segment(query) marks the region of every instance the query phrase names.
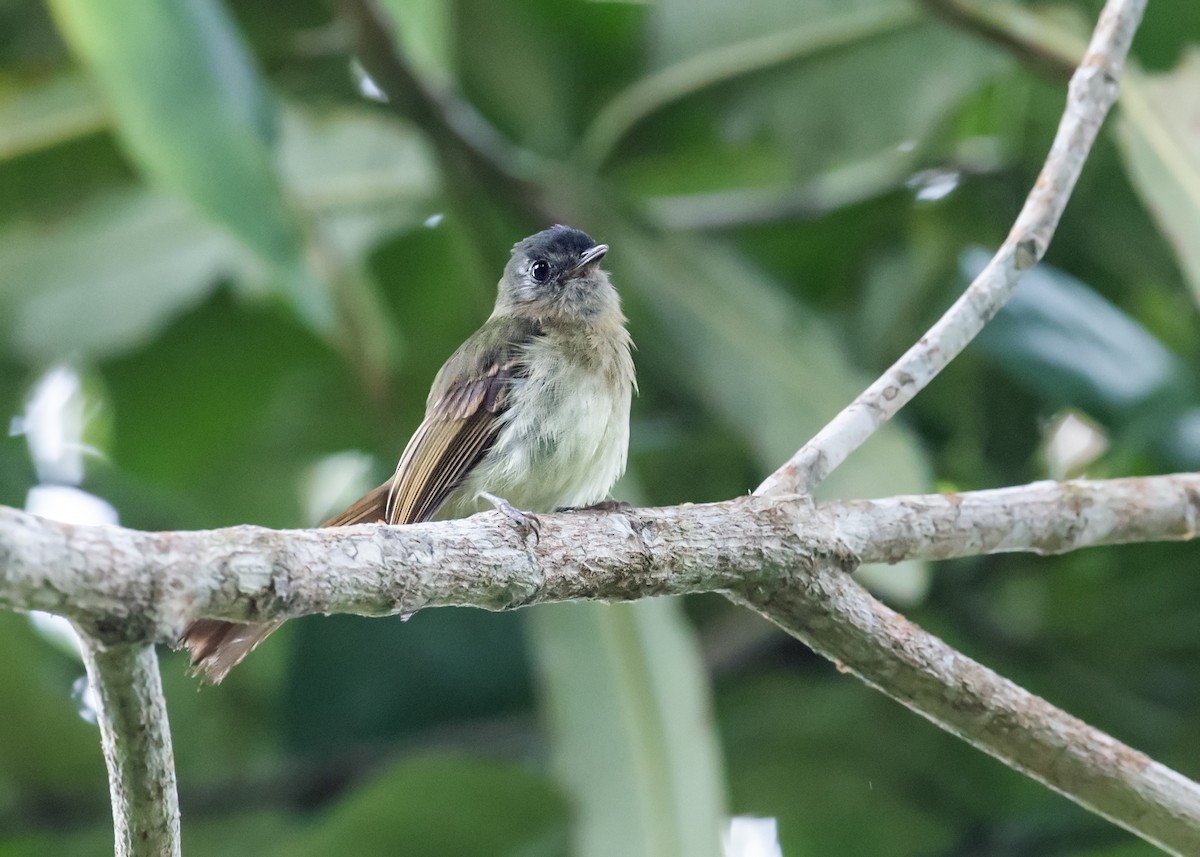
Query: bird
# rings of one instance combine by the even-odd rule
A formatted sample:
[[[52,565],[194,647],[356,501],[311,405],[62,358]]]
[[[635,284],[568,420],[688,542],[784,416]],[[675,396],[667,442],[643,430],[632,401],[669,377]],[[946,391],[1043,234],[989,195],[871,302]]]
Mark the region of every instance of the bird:
[[[618,293],[601,264],[609,248],[579,229],[557,224],[515,243],[499,283],[491,316],[448,359],[432,382],[424,417],[403,450],[393,476],[321,526],[332,527],[369,523],[406,524],[461,517],[496,507],[523,528],[537,528],[536,513],[601,506],[626,468],[631,400],[637,388],[632,343]],[[179,643],[190,651],[193,672],[217,684],[283,621],[255,623],[197,619],[186,628]]]

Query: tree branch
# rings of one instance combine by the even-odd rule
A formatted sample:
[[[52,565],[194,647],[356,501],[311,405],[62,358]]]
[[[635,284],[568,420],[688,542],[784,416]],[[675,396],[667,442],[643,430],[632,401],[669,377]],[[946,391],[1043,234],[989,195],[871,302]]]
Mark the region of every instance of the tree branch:
[[[807,574],[798,586],[762,589],[735,597],[840,666],[965,741],[1168,852],[1181,855],[1200,855],[1200,785],[1095,729],[963,655],[875,600],[845,574]]]
[[[180,857],[180,826],[173,752],[156,654],[152,643],[120,643],[105,647],[81,629],[83,656],[96,706],[109,780],[117,857]]]
[[[170,772],[146,773],[145,743],[170,750],[163,711],[152,717],[153,695],[126,697],[131,681],[114,674],[133,673],[157,684],[147,640],[171,641],[194,617],[263,621],[317,613],[392,614],[451,604],[499,610],[572,599],[630,600],[651,595],[717,591],[753,608],[819,652],[949,731],[1174,854],[1200,853],[1200,786],[1039,699],[957,652],[874,600],[848,576],[862,559],[893,561],[1019,550],[1047,553],[1093,545],[1194,537],[1200,514],[1200,474],[1039,484],[1000,490],[815,505],[802,498],[745,497],[722,503],[633,510],[623,514],[570,513],[541,516],[540,539],[524,541],[500,514],[404,527],[373,526],[280,532],[245,526],[205,532],[146,533],[119,528],[71,526],[0,507],[0,605],[68,614],[109,646],[96,660],[113,659],[113,670],[98,675],[113,735],[142,734],[162,722],[164,731],[122,748],[105,738],[115,782],[161,782]],[[147,818],[170,821],[174,805],[152,803]],[[109,752],[110,746],[138,755],[125,761]],[[132,792],[156,795],[153,785]]]
[[[758,494],[808,493],[948,365],[1011,297],[1022,273],[1042,259],[1106,114],[1116,100],[1120,75],[1134,34],[1145,7],[1145,0],[1110,0],[1104,7],[1087,51],[1071,80],[1066,108],[1044,166],[1003,246],[965,292],[918,342],[757,489]]]
[[[0,608],[49,611],[73,619],[103,643],[173,642],[194,618],[264,622],[313,614],[340,613],[381,616],[440,606],[470,606],[496,610],[579,599],[626,601],[642,597],[770,587],[792,578],[796,569],[815,565],[851,572],[861,563],[945,558],[1013,551],[1048,554],[1107,544],[1195,538],[1200,517],[1200,474],[1182,474],[1097,481],[1043,482],[1012,488],[813,505],[805,500],[745,497],[719,503],[638,509],[616,514],[574,512],[542,516],[538,541],[523,541],[502,515],[487,513],[467,519],[399,527],[365,526],[304,530],[274,530],[245,526],[210,531],[151,533],[106,526],[75,526],[0,506]]]
[[[1159,540],[1190,540],[1196,536],[1200,518],[1200,475],[1189,473],[1172,476],[1131,478],[1101,481],[1041,482],[1023,486],[955,494],[923,495],[833,504],[839,537],[855,552],[861,562],[892,563],[910,559],[935,560],[1022,550],[1048,556],[1087,547]]]

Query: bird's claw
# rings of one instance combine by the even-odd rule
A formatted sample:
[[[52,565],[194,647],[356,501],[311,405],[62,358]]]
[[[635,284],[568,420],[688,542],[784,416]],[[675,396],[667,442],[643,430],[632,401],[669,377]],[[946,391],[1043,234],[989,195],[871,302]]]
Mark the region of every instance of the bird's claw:
[[[536,545],[540,540],[540,521],[533,513],[521,511],[515,508],[505,499],[487,492],[480,492],[479,496],[491,503],[495,509],[507,517],[518,528],[524,541],[532,533]]]

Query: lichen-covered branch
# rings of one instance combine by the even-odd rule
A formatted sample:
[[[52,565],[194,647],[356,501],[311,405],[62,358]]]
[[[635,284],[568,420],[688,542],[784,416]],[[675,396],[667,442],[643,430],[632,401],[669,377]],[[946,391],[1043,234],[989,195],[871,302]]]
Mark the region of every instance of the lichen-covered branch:
[[[286,531],[243,526],[214,531],[150,533],[115,527],[70,525],[0,506],[0,607],[43,610],[72,618],[103,642],[174,642],[183,627],[194,618],[265,621],[324,613],[386,615],[455,604],[497,610],[576,599],[629,600],[655,595],[738,590],[752,584],[773,587],[790,578],[793,569],[816,563],[852,572],[860,562],[938,559],[1006,551],[1051,553],[1097,545],[1194,538],[1200,518],[1200,473],[1032,485],[995,490],[815,504],[799,499],[746,497],[720,503],[630,510],[612,514],[585,512],[541,515],[540,537],[525,540],[501,515],[487,513],[467,519],[400,527],[366,526]]]
[[[174,642],[188,622],[201,617],[242,621],[267,621],[323,613],[386,615],[454,605],[496,610],[585,598],[625,602],[647,596],[731,589],[746,580],[781,578],[791,567],[815,555],[841,552],[849,569],[854,559],[837,545],[830,517],[803,503],[779,503],[763,498],[744,498],[724,503],[634,510],[616,515],[584,512],[540,515],[540,536],[526,538],[500,514],[486,513],[466,519],[398,527],[376,525],[289,531],[244,526],[212,531],[149,533],[114,527],[81,527],[40,519],[21,511],[0,507],[0,606],[56,612],[85,625],[103,642]]]
[[[155,712],[152,694],[135,703],[117,693],[130,682],[104,676],[135,672],[158,681],[147,640],[171,641],[195,617],[263,621],[320,613],[392,614],[454,604],[499,610],[573,599],[630,600],[655,595],[718,591],[753,607],[822,653],[933,721],[1138,834],[1177,853],[1199,853],[1200,787],[996,676],[875,601],[849,578],[861,559],[890,561],[1016,550],[1051,552],[1102,544],[1194,537],[1200,512],[1200,474],[1033,485],[996,491],[814,505],[803,498],[746,497],[721,503],[602,513],[577,512],[542,516],[539,538],[527,538],[496,512],[460,520],[401,527],[379,525],[281,532],[246,526],[205,532],[147,533],[115,527],[71,526],[0,506],[0,606],[56,612],[74,618],[96,641],[97,681],[114,735],[135,735],[166,750],[165,712]],[[142,761],[110,756],[111,769],[127,778],[146,771]],[[171,809],[159,805],[157,819],[170,818]]]
[[[1043,168],[1008,236],[991,261],[956,302],[920,340],[757,489],[758,494],[808,493],[945,368],[966,346],[1014,293],[1022,273],[1042,259],[1106,114],[1116,100],[1120,77],[1131,42],[1145,7],[1145,0],[1109,0],[1104,7],[1087,51],[1071,80],[1066,108]]]
[[[1162,540],[1188,540],[1194,538],[1200,525],[1200,475],[1189,473],[1180,475],[1098,481],[1042,482],[1016,487],[963,493],[908,496],[830,505],[837,516],[837,533],[862,562],[895,562],[910,559],[935,560],[1012,551],[1057,554],[1092,546]]]
[[[1026,691],[947,645],[871,597],[848,576],[818,572],[804,577],[802,585],[771,590],[757,589],[735,599],[753,608],[822,655],[954,735],[1174,855],[1200,855],[1200,785]]]
[[[174,761],[167,715],[156,654],[152,643],[120,643],[104,646],[80,628],[84,659],[95,703],[109,779],[117,857],[180,857],[180,829]]]

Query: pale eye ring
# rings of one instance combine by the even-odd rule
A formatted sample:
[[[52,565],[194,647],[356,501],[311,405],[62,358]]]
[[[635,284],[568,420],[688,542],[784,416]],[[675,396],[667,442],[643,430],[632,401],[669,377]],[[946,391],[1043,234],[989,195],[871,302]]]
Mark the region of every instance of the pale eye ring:
[[[550,278],[551,270],[549,263],[540,259],[533,262],[529,269],[531,278],[537,283],[544,283]]]

